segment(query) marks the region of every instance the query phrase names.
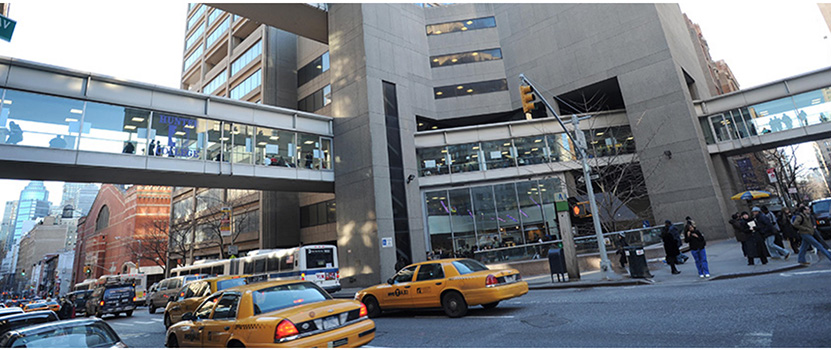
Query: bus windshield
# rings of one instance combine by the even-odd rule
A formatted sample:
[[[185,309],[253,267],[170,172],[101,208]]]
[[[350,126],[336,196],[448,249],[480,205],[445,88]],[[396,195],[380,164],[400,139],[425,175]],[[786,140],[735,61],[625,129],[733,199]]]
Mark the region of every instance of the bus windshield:
[[[334,256],[332,248],[310,248],[306,250],[306,269],[323,268],[329,268],[334,267]]]

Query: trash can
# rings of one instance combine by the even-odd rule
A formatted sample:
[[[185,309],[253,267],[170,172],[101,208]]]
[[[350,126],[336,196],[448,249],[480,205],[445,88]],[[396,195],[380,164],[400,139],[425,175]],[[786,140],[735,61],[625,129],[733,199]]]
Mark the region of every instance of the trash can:
[[[629,265],[629,269],[630,277],[635,278],[650,278],[654,276],[649,271],[644,250],[642,246],[628,246],[624,248]]]
[[[550,248],[548,252],[548,259],[550,270],[550,274],[553,283],[553,275],[556,274],[559,282],[562,276],[564,281],[566,276],[564,276],[567,272],[564,254],[562,248]]]

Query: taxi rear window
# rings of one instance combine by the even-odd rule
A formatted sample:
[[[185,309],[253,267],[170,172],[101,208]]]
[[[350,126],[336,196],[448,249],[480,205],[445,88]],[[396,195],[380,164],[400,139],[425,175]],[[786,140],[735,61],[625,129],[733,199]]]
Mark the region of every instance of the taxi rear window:
[[[462,275],[479,271],[489,270],[486,266],[477,261],[469,259],[455,261],[451,262],[461,276]]]
[[[331,298],[318,287],[310,282],[303,282],[284,285],[275,286],[259,290],[252,293],[255,314],[267,313],[273,311],[289,307],[311,303],[326,300]]]
[[[218,290],[223,290],[229,288],[238,286],[246,284],[245,279],[243,278],[234,278],[232,279],[222,280],[217,282],[217,286]]]

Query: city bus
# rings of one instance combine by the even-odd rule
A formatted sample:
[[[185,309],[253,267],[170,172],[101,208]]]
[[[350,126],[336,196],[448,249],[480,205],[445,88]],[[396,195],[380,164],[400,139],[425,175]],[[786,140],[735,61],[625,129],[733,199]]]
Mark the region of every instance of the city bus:
[[[314,282],[329,292],[335,292],[340,290],[337,248],[333,245],[309,245],[294,248],[259,250],[252,251],[243,257],[231,259],[198,261],[191,265],[171,269],[171,276],[180,276],[198,274],[207,274],[211,276],[230,275],[265,275],[270,280],[299,279]]]
[[[72,291],[76,291],[89,290],[93,288],[95,283],[98,279],[87,279],[82,282],[78,283],[73,286]]]

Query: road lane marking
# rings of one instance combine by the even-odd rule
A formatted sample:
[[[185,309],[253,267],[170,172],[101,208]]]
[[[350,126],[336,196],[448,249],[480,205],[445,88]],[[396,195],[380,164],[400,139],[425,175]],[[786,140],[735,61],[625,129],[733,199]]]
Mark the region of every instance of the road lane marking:
[[[505,315],[503,316],[499,316],[495,315],[493,316],[486,316],[482,315],[484,316],[468,316],[465,318],[473,318],[492,319],[499,319],[514,318],[514,316]]]
[[[151,321],[137,321],[134,323],[147,325],[149,324],[153,324],[157,322]]]
[[[773,332],[753,332],[751,333],[746,333],[743,338],[740,347],[744,347],[765,348],[770,347],[772,340]]]
[[[780,276],[787,277],[802,275],[807,275],[825,273],[831,273],[831,270],[818,270],[816,271],[808,271],[796,272],[780,273]]]

